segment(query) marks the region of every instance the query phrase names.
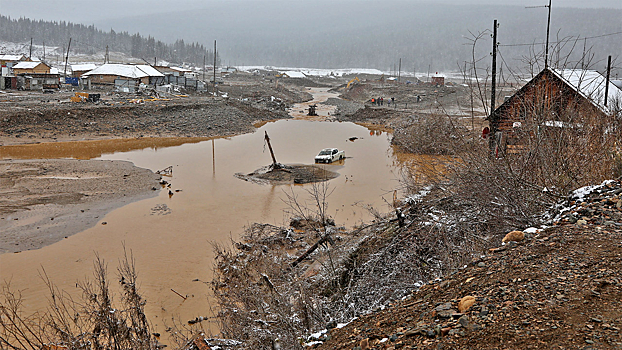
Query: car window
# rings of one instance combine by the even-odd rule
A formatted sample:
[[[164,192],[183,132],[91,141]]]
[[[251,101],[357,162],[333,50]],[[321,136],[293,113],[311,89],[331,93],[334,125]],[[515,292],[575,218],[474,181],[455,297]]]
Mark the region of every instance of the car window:
[[[337,152],[336,148],[335,150],[332,151],[333,154],[336,154]]]

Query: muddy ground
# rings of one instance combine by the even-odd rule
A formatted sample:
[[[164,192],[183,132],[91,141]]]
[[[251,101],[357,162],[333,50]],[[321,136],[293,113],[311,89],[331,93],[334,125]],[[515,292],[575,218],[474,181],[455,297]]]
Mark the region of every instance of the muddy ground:
[[[254,131],[256,126],[271,120],[290,118],[286,110],[294,104],[311,100],[307,87],[331,87],[342,94],[343,99],[330,99],[326,104],[338,106],[334,116],[337,121],[351,121],[385,131],[402,127],[414,113],[424,113],[440,102],[444,107],[452,103],[454,111],[466,98],[467,89],[455,84],[442,88],[424,84],[398,84],[385,82],[378,77],[362,77],[361,82],[346,90],[346,83],[353,77],[302,79],[277,78],[270,72],[263,72],[259,75],[239,73],[229,76],[218,87],[218,97],[208,94],[189,94],[181,96],[163,95],[157,101],[146,95],[123,94],[104,90],[95,90],[90,92],[102,94],[99,103],[72,103],[69,98],[76,92],[65,90],[50,94],[20,91],[6,91],[0,94],[0,146],[46,142],[132,138],[148,140],[152,137],[210,137],[235,135]],[[130,181],[140,177],[139,183],[151,183],[153,174],[139,172],[135,169],[129,179],[121,177],[129,170],[125,165],[111,165],[110,177],[97,177],[87,181],[94,186],[102,186],[98,192],[107,193],[99,211],[94,204],[84,212],[92,212],[90,221],[80,224],[86,215],[69,216],[82,202],[96,203],[98,198],[81,187],[86,180],[63,180],[62,186],[45,190],[32,179],[56,171],[59,177],[73,177],[62,173],[65,169],[52,167],[55,161],[31,161],[19,171],[21,162],[5,160],[0,176],[3,180],[0,190],[14,197],[3,197],[0,215],[16,218],[9,226],[4,222],[4,230],[14,230],[4,236],[0,251],[13,251],[38,248],[86,228],[105,212],[104,208],[112,209],[114,200],[149,195],[151,186],[141,186],[141,191],[133,192]],[[313,182],[314,168],[301,167],[293,173],[283,171],[253,177],[278,183]],[[92,173],[91,168],[100,169],[96,162],[73,162],[68,171],[79,175]],[[54,233],[53,227],[58,227],[61,215],[67,223],[74,219],[78,223],[64,233]],[[28,227],[43,234],[20,241],[18,231]],[[384,96],[386,104],[372,107],[369,98]],[[40,220],[47,217],[56,224],[50,228]],[[17,215],[32,216],[27,226]],[[103,191],[113,183],[117,193]],[[392,96],[398,102],[390,106],[386,103]],[[19,202],[27,192],[30,201]],[[21,178],[33,182],[26,185]],[[60,207],[68,210],[60,213]],[[32,185],[38,189],[28,189]]]
[[[58,160],[0,160],[0,232],[0,253],[13,252],[35,249],[48,245],[93,226],[108,212],[131,202],[157,195],[161,187],[158,182],[161,177],[149,170],[136,167],[132,163],[123,161],[77,160],[60,159]]]
[[[278,185],[287,184],[303,184],[327,181],[336,178],[339,174],[319,165],[304,165],[300,164],[288,165],[279,164],[278,168],[272,165],[264,167],[248,174],[235,174],[236,177],[242,180],[266,184]]]

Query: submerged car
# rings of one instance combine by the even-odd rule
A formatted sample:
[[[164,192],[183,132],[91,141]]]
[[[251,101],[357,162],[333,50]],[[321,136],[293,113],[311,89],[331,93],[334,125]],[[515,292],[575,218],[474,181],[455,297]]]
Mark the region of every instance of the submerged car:
[[[340,152],[337,148],[326,148],[319,152],[319,153],[315,158],[315,163],[331,163],[334,161],[341,160],[345,158],[345,153],[342,149]]]

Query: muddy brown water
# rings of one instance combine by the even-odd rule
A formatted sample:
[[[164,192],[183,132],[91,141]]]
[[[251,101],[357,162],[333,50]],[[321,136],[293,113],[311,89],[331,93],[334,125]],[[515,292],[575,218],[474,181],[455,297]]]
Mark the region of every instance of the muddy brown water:
[[[45,309],[47,305],[47,291],[39,275],[43,268],[53,282],[75,296],[80,295],[75,282],[92,276],[95,253],[108,262],[110,279],[115,280],[117,263],[123,252],[123,244],[134,253],[141,289],[147,301],[146,311],[156,331],[164,334],[166,326],[172,325],[172,317],[184,322],[199,316],[210,316],[213,303],[208,299],[209,287],[206,283],[211,279],[213,262],[212,243],[226,244],[240,236],[246,226],[254,222],[286,224],[290,216],[285,193],[292,191],[312,205],[305,191],[312,185],[261,185],[234,178],[236,172],[248,173],[272,161],[269,152],[264,145],[264,131],[268,131],[278,161],[287,164],[309,164],[322,148],[335,147],[346,150],[346,161],[325,166],[341,175],[328,183],[334,191],[328,199],[329,213],[339,225],[350,227],[372,218],[367,208],[372,207],[382,212],[388,210],[386,203],[392,201],[394,189],[399,186],[399,165],[390,146],[388,135],[351,123],[308,121],[301,116],[299,120],[284,120],[266,124],[253,133],[224,139],[175,141],[170,139],[151,139],[145,147],[128,147],[128,140],[79,142],[63,146],[75,153],[58,153],[58,145],[48,144],[49,148],[56,149],[54,157],[91,157],[74,151],[88,145],[88,153],[97,159],[128,160],[139,166],[155,171],[173,165],[173,175],[168,178],[173,190],[180,189],[170,198],[167,190],[162,190],[157,197],[133,203],[110,212],[94,227],[55,244],[33,251],[0,255],[0,275],[2,280],[10,280],[13,288],[22,290],[25,312]],[[20,158],[41,158],[40,154],[54,154],[40,150],[29,154],[21,149]],[[173,293],[170,289],[187,296],[185,300]],[[349,137],[359,137],[355,142],[348,141]]]

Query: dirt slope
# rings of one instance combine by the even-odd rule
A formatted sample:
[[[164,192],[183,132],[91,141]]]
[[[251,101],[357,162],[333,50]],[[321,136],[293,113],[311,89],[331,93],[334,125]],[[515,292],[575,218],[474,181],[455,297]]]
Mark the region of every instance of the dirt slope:
[[[587,197],[569,201],[567,210],[554,226],[537,233],[527,234],[524,241],[511,243],[490,251],[485,255],[441,281],[432,281],[405,299],[388,307],[357,319],[342,329],[334,329],[321,339],[325,341],[317,349],[417,349],[421,348],[442,349],[622,349],[622,182],[618,180],[590,193]],[[466,296],[474,297],[474,304],[468,310],[459,310],[459,301]]]

